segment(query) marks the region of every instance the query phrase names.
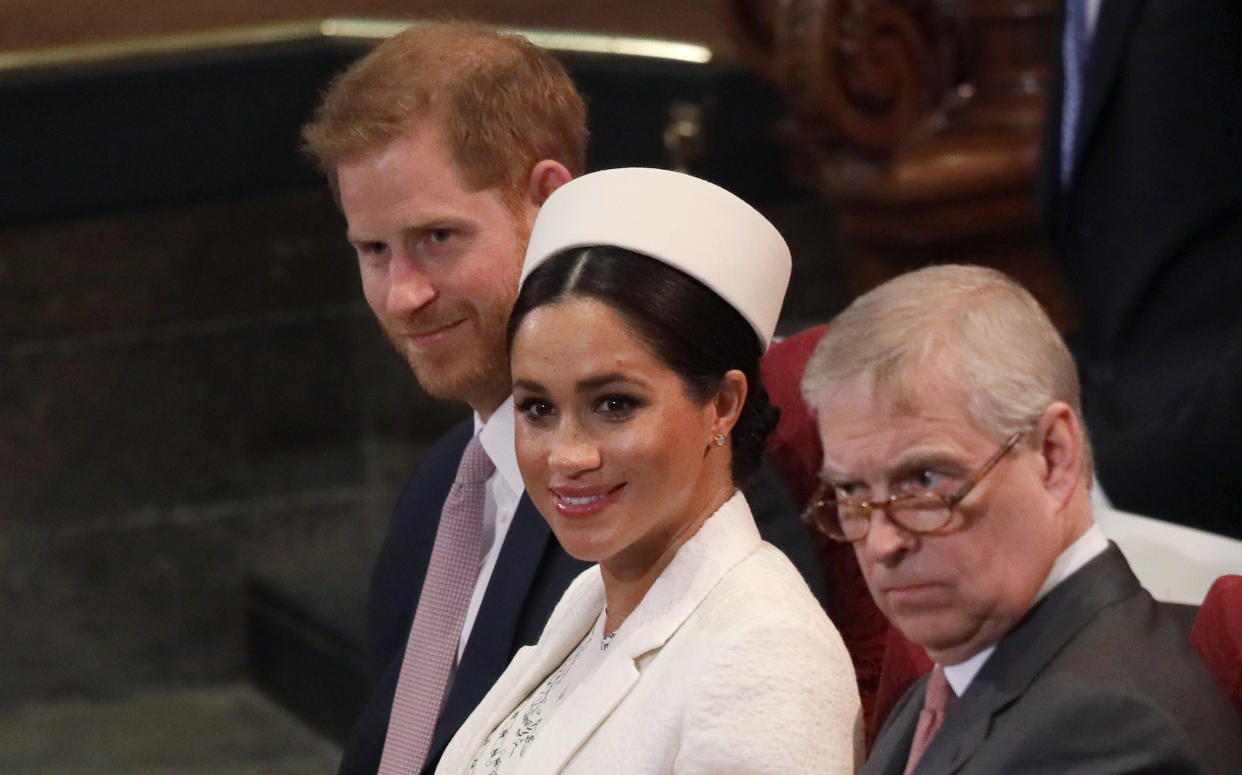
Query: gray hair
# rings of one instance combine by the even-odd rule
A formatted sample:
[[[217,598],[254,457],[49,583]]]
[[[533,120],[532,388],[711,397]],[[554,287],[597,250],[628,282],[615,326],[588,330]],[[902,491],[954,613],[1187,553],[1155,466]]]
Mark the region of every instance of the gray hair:
[[[832,321],[807,364],[801,385],[805,402],[814,410],[838,388],[856,378],[870,378],[873,391],[899,400],[910,396],[913,388],[932,374],[962,388],[967,396],[967,410],[978,426],[999,441],[1018,431],[1026,430],[1054,400],[1070,405],[1082,425],[1080,390],[1076,367],[1066,345],[1038,301],[1020,285],[999,271],[978,266],[940,265],[909,272],[888,281],[858,298]],[[1094,469],[1084,427],[1083,449],[1084,471],[1089,484]]]

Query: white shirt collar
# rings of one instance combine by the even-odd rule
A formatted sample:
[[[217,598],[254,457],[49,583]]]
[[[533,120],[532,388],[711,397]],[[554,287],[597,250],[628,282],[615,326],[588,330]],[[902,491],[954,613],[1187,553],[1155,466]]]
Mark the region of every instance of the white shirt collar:
[[[515,422],[513,397],[509,396],[491,416],[485,424],[478,413],[474,413],[474,431],[480,434],[480,442],[488,456],[496,467],[497,472],[512,492],[521,493],[525,490],[517,460],[515,448]]]
[[[1088,530],[1061,553],[1057,557],[1047,577],[1032,602],[1032,606],[1062,582],[1108,548],[1108,542],[1099,527],[1093,524]],[[944,666],[945,676],[957,697],[961,697],[997,647],[993,644],[957,665]]]
[[[1059,555],[1053,565],[1047,577],[1034,598],[1032,605],[1039,601],[1055,587],[1108,548],[1108,541],[1098,526],[1093,523],[1090,528]]]
[[[947,681],[957,697],[961,697],[984,664],[997,647],[993,644],[964,661],[958,664],[943,667]]]
[[[483,539],[486,550],[480,566],[458,644],[457,659],[461,659],[476,619],[506,536],[524,491],[515,451],[513,401],[511,396],[495,411],[485,424],[477,413],[474,413],[474,428],[486,453],[497,469],[487,480],[483,519]]]

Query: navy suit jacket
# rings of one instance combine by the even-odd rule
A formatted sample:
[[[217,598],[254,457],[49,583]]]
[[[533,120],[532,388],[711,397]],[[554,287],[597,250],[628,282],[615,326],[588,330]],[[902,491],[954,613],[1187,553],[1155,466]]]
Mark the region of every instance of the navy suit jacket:
[[[1067,187],[1059,181],[1063,85],[1059,74],[1050,91],[1041,174],[1041,201],[1052,245],[1082,306],[1082,328],[1069,337],[1082,374],[1084,411],[1095,449],[1099,479],[1113,502],[1122,508],[1242,537],[1234,463],[1242,449],[1242,45],[1242,4],[1236,0],[1103,0],[1086,64],[1080,115],[1076,128],[1075,174]]]
[[[338,775],[374,775],[378,768],[405,648],[435,538],[441,509],[454,479],[460,458],[474,430],[469,420],[452,429],[433,449],[400,495],[373,573],[369,607],[368,658],[376,675],[371,695],[345,747]],[[449,740],[494,683],[519,648],[537,641],[549,615],[569,583],[590,564],[574,559],[563,550],[528,496],[523,495],[506,537],[462,657],[444,703],[423,772],[431,774]],[[816,550],[799,521],[795,504],[774,473],[765,466],[746,493],[762,537],[788,554],[822,604],[826,586]]]
[[[999,644],[961,698],[952,702],[914,775],[981,775],[1137,773],[1235,775],[1242,769],[1242,722],[1191,644],[1186,623],[1142,589],[1115,544],[1052,590]],[[860,775],[902,775],[928,683],[925,676],[910,689],[890,714]]]

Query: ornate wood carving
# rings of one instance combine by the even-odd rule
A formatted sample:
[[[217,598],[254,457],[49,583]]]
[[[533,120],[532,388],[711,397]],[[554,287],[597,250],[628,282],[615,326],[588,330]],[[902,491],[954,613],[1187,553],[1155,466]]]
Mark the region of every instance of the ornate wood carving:
[[[1073,327],[1076,314],[1062,275],[1043,245],[1035,200],[1035,180],[1051,57],[1056,53],[1058,0],[734,0],[758,65],[778,84],[787,99],[791,115],[786,137],[796,175],[825,199],[836,217],[850,290],[856,294],[901,271],[931,262],[964,261],[993,265],[1020,279],[1040,297],[1063,328]]]
[[[797,115],[803,121],[830,123],[846,141],[868,151],[890,151],[927,119],[930,109],[942,99],[946,83],[953,75],[953,38],[927,0],[920,0],[902,5],[864,0],[832,0],[828,2],[793,1],[784,3],[774,31],[775,73],[787,90]]]

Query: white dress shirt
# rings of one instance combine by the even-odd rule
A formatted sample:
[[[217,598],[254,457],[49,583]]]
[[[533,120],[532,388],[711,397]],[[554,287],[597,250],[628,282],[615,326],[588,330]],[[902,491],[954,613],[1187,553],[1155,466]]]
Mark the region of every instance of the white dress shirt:
[[[484,450],[497,469],[487,481],[483,531],[483,543],[487,548],[482,559],[457,649],[457,659],[460,660],[477,616],[506,535],[524,491],[524,486],[516,459],[513,400],[510,395],[485,424],[476,412],[474,416],[474,426]]]

